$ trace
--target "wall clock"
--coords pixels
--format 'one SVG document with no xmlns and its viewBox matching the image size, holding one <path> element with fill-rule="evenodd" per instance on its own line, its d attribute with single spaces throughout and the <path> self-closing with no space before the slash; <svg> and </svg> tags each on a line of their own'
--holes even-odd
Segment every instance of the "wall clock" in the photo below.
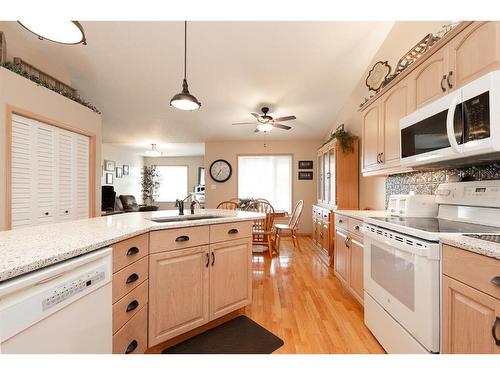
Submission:
<svg viewBox="0 0 500 375">
<path fill-rule="evenodd" d="M 221 159 L 219 159 L 214 161 L 211 165 L 209 170 L 211 178 L 217 182 L 224 182 L 228 180 L 231 176 L 232 172 L 232 168 L 229 162 L 225 160 Z"/>
</svg>

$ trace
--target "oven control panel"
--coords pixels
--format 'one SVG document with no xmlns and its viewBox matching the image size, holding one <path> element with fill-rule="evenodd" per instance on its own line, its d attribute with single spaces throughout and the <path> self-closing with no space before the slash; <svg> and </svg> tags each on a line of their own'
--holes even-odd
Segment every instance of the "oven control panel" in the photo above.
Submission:
<svg viewBox="0 0 500 375">
<path fill-rule="evenodd" d="M 492 180 L 490 181 L 484 181 L 462 182 L 441 184 L 436 191 L 436 202 L 440 204 L 457 205 L 467 205 L 481 207 L 489 207 L 500 208 L 500 181 L 496 180 Z"/>
</svg>

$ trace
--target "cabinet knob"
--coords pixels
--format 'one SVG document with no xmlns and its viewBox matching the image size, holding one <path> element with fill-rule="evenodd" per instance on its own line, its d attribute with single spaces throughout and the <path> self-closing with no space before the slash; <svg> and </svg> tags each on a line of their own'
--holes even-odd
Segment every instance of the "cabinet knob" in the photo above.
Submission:
<svg viewBox="0 0 500 375">
<path fill-rule="evenodd" d="M 493 338 L 495 341 L 496 346 L 500 346 L 500 339 L 497 337 L 496 332 L 497 325 L 500 324 L 500 317 L 497 316 L 494 323 L 493 322 L 492 330 L 492 334 Z"/>
<path fill-rule="evenodd" d="M 359 231 L 360 229 L 359 225 L 355 225 L 354 228 L 356 231 Z"/>
<path fill-rule="evenodd" d="M 338 223 L 343 223 L 343 220 L 342 219 L 338 219 Z"/>
<path fill-rule="evenodd" d="M 126 349 L 124 354 L 129 354 L 133 352 L 137 347 L 138 346 L 138 342 L 134 339 L 128 346 Z"/>
<path fill-rule="evenodd" d="M 131 274 L 128 278 L 127 277 L 126 284 L 128 284 L 132 283 L 138 280 L 139 279 L 139 275 L 135 273 Z"/>
<path fill-rule="evenodd" d="M 139 248 L 138 248 L 134 246 L 129 249 L 128 250 L 126 256 L 131 256 L 136 254 L 140 252 Z"/>
<path fill-rule="evenodd" d="M 45 212 L 44 215 L 48 216 L 49 214 L 49 212 Z"/>
<path fill-rule="evenodd" d="M 446 91 L 446 87 L 444 86 L 444 82 L 447 78 L 446 74 L 445 76 L 444 74 L 443 76 L 440 83 L 441 90 L 444 92 Z"/>
<path fill-rule="evenodd" d="M 500 276 L 495 276 L 497 277 L 493 277 L 491 280 L 491 283 L 495 285 L 496 286 L 500 287 Z"/>
<path fill-rule="evenodd" d="M 449 89 L 453 88 L 453 84 L 451 82 L 450 78 L 452 77 L 453 73 L 453 71 L 450 71 L 446 79 L 447 83 Z"/>
<path fill-rule="evenodd" d="M 139 302 L 137 300 L 133 300 L 135 301 L 130 302 L 126 309 L 126 312 L 129 312 L 134 310 L 139 306 Z"/>
<path fill-rule="evenodd" d="M 65 210 L 65 213 L 68 214 L 69 212 L 69 210 Z"/>
</svg>

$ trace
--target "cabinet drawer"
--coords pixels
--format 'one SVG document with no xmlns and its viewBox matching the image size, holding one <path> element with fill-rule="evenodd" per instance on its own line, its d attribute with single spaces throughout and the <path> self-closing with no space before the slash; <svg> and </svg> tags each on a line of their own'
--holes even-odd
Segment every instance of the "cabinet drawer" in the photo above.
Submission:
<svg viewBox="0 0 500 375">
<path fill-rule="evenodd" d="M 493 283 L 493 279 L 500 278 L 500 260 L 488 257 L 447 245 L 443 245 L 443 273 L 470 286 L 494 297 L 500 300 L 500 287 Z"/>
<path fill-rule="evenodd" d="M 347 217 L 341 215 L 335 214 L 335 227 L 340 228 L 347 230 L 348 228 L 348 221 L 349 221 Z"/>
<path fill-rule="evenodd" d="M 120 329 L 113 336 L 113 354 L 143 354 L 147 348 L 147 313 L 148 309 L 146 305 L 131 319 Z"/>
<path fill-rule="evenodd" d="M 119 300 L 113 305 L 113 333 L 115 333 L 126 323 L 140 311 L 148 302 L 148 280 L 143 282 L 143 283 Z"/>
<path fill-rule="evenodd" d="M 113 275 L 112 287 L 113 303 L 117 302 L 120 299 L 139 285 L 148 278 L 148 257 L 143 257 L 143 258 L 121 270 Z"/>
<path fill-rule="evenodd" d="M 363 221 L 356 219 L 352 218 L 348 218 L 348 231 L 353 235 L 359 236 L 363 236 L 362 229 L 363 225 Z"/>
<path fill-rule="evenodd" d="M 116 272 L 122 269 L 128 265 L 140 259 L 148 254 L 149 250 L 149 235 L 150 234 L 146 233 L 117 243 L 112 245 L 113 253 L 113 272 Z"/>
<path fill-rule="evenodd" d="M 209 244 L 209 226 L 205 225 L 205 226 L 188 227 L 186 228 L 172 229 L 153 231 L 150 234 L 150 253 L 155 253 L 160 252 L 204 245 Z"/>
<path fill-rule="evenodd" d="M 244 238 L 252 236 L 252 221 L 247 221 L 245 222 L 239 222 L 219 224 L 210 226 L 210 242 L 212 243 L 226 241 L 234 239 Z"/>
</svg>

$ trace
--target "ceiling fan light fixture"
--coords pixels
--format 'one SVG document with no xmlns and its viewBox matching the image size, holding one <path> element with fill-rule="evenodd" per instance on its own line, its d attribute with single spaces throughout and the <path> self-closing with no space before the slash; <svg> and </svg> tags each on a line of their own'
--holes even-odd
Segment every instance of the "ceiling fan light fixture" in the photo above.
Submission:
<svg viewBox="0 0 500 375">
<path fill-rule="evenodd" d="M 183 81 L 183 88 L 182 92 L 175 95 L 170 101 L 170 105 L 178 109 L 183 110 L 195 110 L 201 107 L 201 103 L 197 99 L 197 98 L 189 93 L 187 81 L 185 78 Z"/>
<path fill-rule="evenodd" d="M 86 45 L 86 37 L 83 28 L 79 22 L 75 21 L 49 21 L 40 19 L 38 20 L 28 20 L 18 21 L 19 24 L 27 30 L 36 35 L 41 40 L 46 40 L 62 44 L 73 45 L 81 44 Z"/>
<path fill-rule="evenodd" d="M 273 128 L 273 126 L 269 123 L 262 123 L 258 125 L 257 129 L 261 132 L 270 132 Z"/>
<path fill-rule="evenodd" d="M 163 155 L 163 153 L 158 150 L 156 146 L 156 144 L 151 144 L 151 150 L 146 151 L 147 156 L 152 157 L 159 157 Z"/>
</svg>

